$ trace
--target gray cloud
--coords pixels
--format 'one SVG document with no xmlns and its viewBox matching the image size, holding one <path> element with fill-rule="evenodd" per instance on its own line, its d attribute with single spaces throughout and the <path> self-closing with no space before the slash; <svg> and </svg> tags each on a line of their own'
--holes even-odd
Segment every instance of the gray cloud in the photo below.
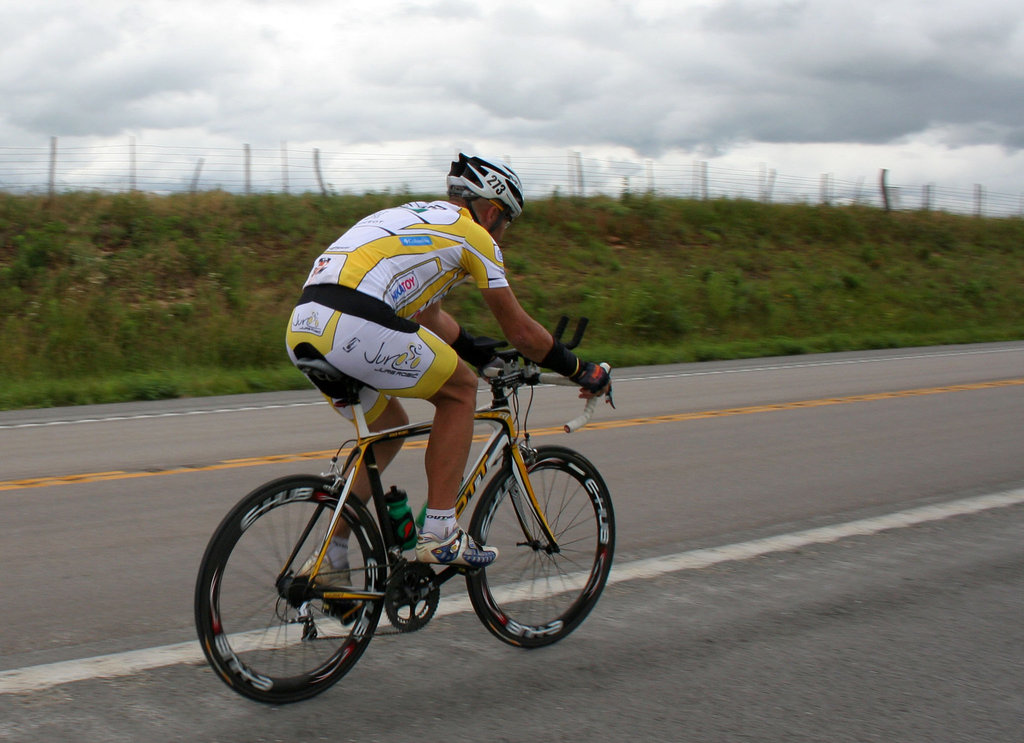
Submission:
<svg viewBox="0 0 1024 743">
<path fill-rule="evenodd" d="M 650 157 L 674 148 L 724 151 L 745 143 L 894 143 L 930 131 L 951 146 L 989 143 L 1017 149 L 1024 144 L 1024 31 L 1017 1 L 983 0 L 967 7 L 958 0 L 862 2 L 769 0 L 596 0 L 592 2 L 479 4 L 458 0 L 365 4 L 311 0 L 281 4 L 264 0 L 96 1 L 90 4 L 39 0 L 30 7 L 13 10 L 0 33 L 0 133 L 9 140 L 59 136 L 108 137 L 130 132 L 206 131 L 238 141 L 285 139 L 355 144 L 479 137 L 522 145 L 556 147 L 617 146 Z"/>
</svg>

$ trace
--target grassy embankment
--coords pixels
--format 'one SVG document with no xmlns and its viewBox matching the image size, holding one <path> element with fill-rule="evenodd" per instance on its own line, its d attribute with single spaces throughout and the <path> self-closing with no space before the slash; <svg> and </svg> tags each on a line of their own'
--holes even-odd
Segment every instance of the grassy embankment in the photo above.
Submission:
<svg viewBox="0 0 1024 743">
<path fill-rule="evenodd" d="M 733 200 L 694 201 L 635 196 L 626 198 L 552 199 L 533 203 L 507 235 L 503 251 L 510 276 L 523 305 L 550 328 L 561 314 L 592 318 L 582 354 L 623 365 L 1024 338 L 1024 219 L 981 219 L 937 213 L 889 213 L 869 208 L 763 204 Z M 283 355 L 285 321 L 313 258 L 350 223 L 373 210 L 408 200 L 405 196 L 232 195 L 216 192 L 165 197 L 75 193 L 55 197 L 0 195 L 0 409 L 283 389 L 307 386 Z M 461 286 L 446 305 L 472 332 L 498 332 L 475 291 Z"/>
</svg>

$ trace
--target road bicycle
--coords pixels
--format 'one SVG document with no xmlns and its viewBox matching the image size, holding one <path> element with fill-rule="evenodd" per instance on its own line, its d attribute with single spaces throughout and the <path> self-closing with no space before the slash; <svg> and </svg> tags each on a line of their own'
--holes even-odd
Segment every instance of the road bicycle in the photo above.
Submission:
<svg viewBox="0 0 1024 743">
<path fill-rule="evenodd" d="M 461 485 L 455 509 L 460 517 L 482 486 L 467 532 L 480 543 L 499 548 L 501 556 L 487 568 L 445 567 L 416 562 L 391 520 L 374 449 L 381 442 L 429 435 L 432 423 L 424 422 L 374 433 L 368 429 L 358 395 L 361 385 L 321 359 L 302 359 L 300 367 L 315 384 L 352 408 L 357 438 L 341 445 L 326 475 L 289 475 L 255 488 L 232 509 L 214 532 L 202 559 L 195 592 L 195 618 L 202 651 L 221 679 L 239 694 L 264 703 L 281 704 L 307 699 L 326 690 L 353 668 L 378 630 L 382 613 L 386 615 L 395 634 L 426 627 L 438 608 L 441 586 L 455 576 L 464 576 L 472 608 L 486 628 L 501 641 L 526 649 L 549 645 L 569 635 L 593 609 L 607 581 L 614 553 L 615 523 L 609 489 L 594 464 L 577 452 L 559 445 L 532 447 L 526 425 L 535 384 L 574 384 L 558 374 L 540 373 L 537 366 L 512 349 L 498 352 L 499 365 L 485 370 L 492 403 L 475 412 L 475 420 L 493 429 Z M 326 557 L 334 535 L 348 531 L 348 569 L 335 571 Z M 358 469 L 367 471 L 372 496 L 366 505 L 350 491 Z M 582 414 L 564 426 L 567 432 L 586 425 L 599 398 L 589 398 Z M 525 410 L 520 409 L 520 389 L 530 388 Z M 586 321 L 579 325 L 569 348 L 579 343 Z M 560 337 L 567 321 L 563 317 L 555 334 Z"/>
</svg>

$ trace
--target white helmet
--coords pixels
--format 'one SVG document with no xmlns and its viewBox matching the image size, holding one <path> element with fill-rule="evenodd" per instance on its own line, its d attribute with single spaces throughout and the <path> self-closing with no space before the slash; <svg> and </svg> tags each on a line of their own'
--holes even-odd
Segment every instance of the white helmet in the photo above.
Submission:
<svg viewBox="0 0 1024 743">
<path fill-rule="evenodd" d="M 500 160 L 488 161 L 481 158 L 460 153 L 458 161 L 453 161 L 447 180 L 449 197 L 480 197 L 496 203 L 510 221 L 522 214 L 524 201 L 522 184 L 516 173 L 506 164 Z"/>
</svg>

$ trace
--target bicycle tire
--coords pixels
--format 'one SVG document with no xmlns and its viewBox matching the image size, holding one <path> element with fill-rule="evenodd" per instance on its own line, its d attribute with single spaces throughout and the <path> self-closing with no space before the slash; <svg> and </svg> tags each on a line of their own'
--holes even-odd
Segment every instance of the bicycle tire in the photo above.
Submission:
<svg viewBox="0 0 1024 743">
<path fill-rule="evenodd" d="M 306 583 L 291 581 L 309 557 L 317 553 L 339 500 L 329 491 L 330 480 L 316 476 L 300 475 L 280 478 L 262 485 L 243 498 L 222 521 L 209 542 L 201 563 L 195 591 L 195 620 L 201 648 L 219 677 L 233 690 L 256 701 L 278 704 L 300 701 L 325 691 L 353 667 L 372 638 L 383 607 L 383 599 L 346 603 L 347 615 L 339 620 L 339 606 L 305 592 Z M 385 591 L 386 554 L 377 525 L 364 505 L 355 497 L 347 499 L 341 516 L 350 528 L 350 580 L 354 590 Z M 330 586 L 343 591 L 347 586 Z"/>
<path fill-rule="evenodd" d="M 539 447 L 529 467 L 531 484 L 560 549 L 553 554 L 545 549 L 535 514 L 522 497 L 510 464 L 506 464 L 485 488 L 471 520 L 470 535 L 480 543 L 499 548 L 499 558 L 486 568 L 467 575 L 467 587 L 474 610 L 487 629 L 506 644 L 529 648 L 549 645 L 567 636 L 584 620 L 598 600 L 609 575 L 614 552 L 615 522 L 609 490 L 595 466 L 579 453 L 560 446 Z M 523 504 L 518 515 L 514 500 Z"/>
</svg>

